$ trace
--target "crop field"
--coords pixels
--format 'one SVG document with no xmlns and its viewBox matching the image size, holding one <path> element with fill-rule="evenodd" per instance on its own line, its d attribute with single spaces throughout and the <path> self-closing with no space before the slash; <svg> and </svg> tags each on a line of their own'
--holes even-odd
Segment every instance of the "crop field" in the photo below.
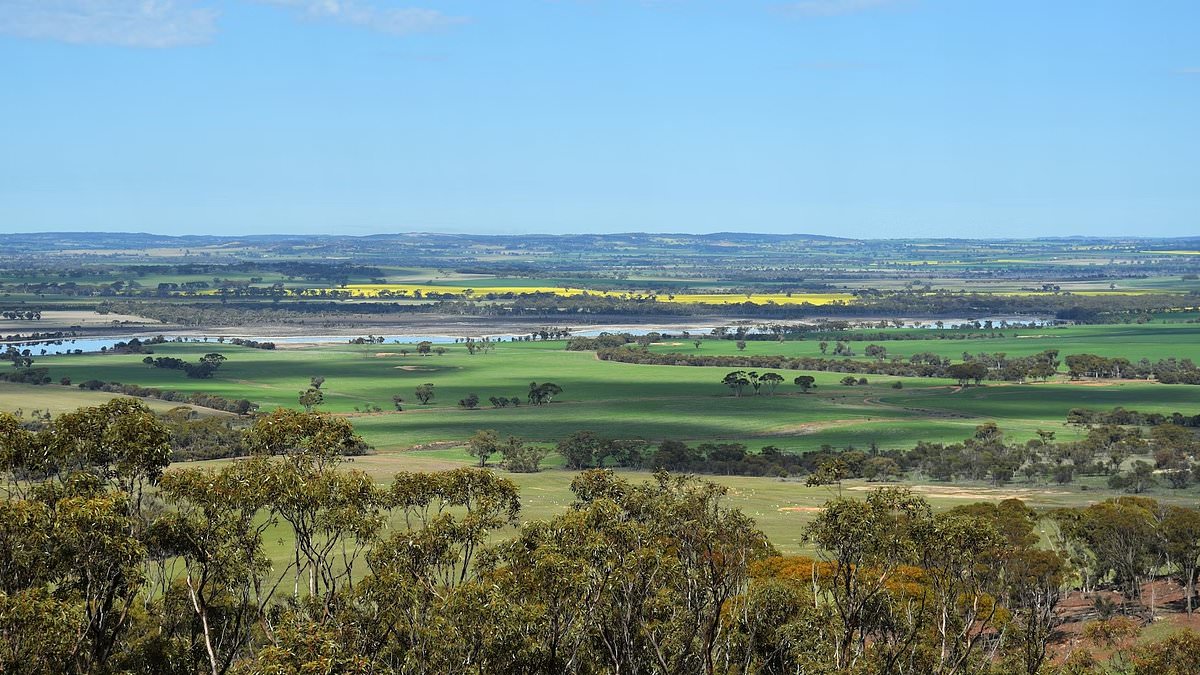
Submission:
<svg viewBox="0 0 1200 675">
<path fill-rule="evenodd" d="M 319 288 L 308 288 L 298 292 L 307 296 L 318 296 L 324 293 L 345 293 L 354 298 L 416 298 L 432 295 L 481 298 L 494 295 L 545 293 L 563 297 L 587 295 L 627 299 L 654 297 L 659 302 L 696 304 L 700 303 L 721 305 L 751 302 L 758 304 L 799 304 L 822 305 L 853 300 L 854 295 L 846 293 L 694 293 L 666 294 L 642 290 L 611 290 L 539 285 L 535 282 L 516 285 L 493 285 L 484 280 L 477 284 L 460 283 L 456 285 L 424 284 L 349 284 L 341 287 Z M 200 294 L 212 294 L 216 291 L 205 291 Z"/>
</svg>

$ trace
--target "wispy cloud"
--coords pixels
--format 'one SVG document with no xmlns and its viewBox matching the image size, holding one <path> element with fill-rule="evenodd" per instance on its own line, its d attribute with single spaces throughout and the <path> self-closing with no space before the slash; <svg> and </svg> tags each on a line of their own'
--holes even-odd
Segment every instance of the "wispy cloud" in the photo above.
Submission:
<svg viewBox="0 0 1200 675">
<path fill-rule="evenodd" d="M 0 0 L 0 34 L 32 39 L 47 39 L 76 44 L 111 45 L 148 48 L 164 48 L 202 44 L 209 41 L 215 32 L 217 11 L 212 8 L 203 6 L 189 0 Z"/>
<path fill-rule="evenodd" d="M 209 42 L 217 32 L 217 12 L 214 0 L 0 0 L 0 34 L 23 38 L 51 40 L 75 44 L 152 48 L 164 48 L 197 45 Z M 249 0 L 254 2 L 282 7 L 314 20 L 327 20 L 393 35 L 406 35 L 434 30 L 466 22 L 467 18 L 448 15 L 438 10 L 415 7 L 389 7 L 358 0 Z"/>
<path fill-rule="evenodd" d="M 811 17 L 826 17 L 852 14 L 902 4 L 903 0 L 799 0 L 778 6 L 779 10 L 788 14 Z"/>
<path fill-rule="evenodd" d="M 467 18 L 449 15 L 435 9 L 412 7 L 384 7 L 356 0 L 254 0 L 261 3 L 291 8 L 308 18 L 330 20 L 394 35 L 404 35 L 435 30 L 466 22 Z"/>
<path fill-rule="evenodd" d="M 841 61 L 814 61 L 810 62 L 803 62 L 795 64 L 795 68 L 801 70 L 828 71 L 838 71 L 861 70 L 872 68 L 874 64 L 863 62 Z"/>
<path fill-rule="evenodd" d="M 1176 74 L 1187 75 L 1200 75 L 1200 67 L 1184 67 L 1176 70 Z"/>
</svg>

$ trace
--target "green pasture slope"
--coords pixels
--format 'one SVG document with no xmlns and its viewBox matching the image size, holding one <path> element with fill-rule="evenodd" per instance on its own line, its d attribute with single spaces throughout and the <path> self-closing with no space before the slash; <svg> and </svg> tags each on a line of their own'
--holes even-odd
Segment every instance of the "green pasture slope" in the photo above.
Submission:
<svg viewBox="0 0 1200 675">
<path fill-rule="evenodd" d="M 94 379 L 252 399 L 266 408 L 297 405 L 297 396 L 313 376 L 325 376 L 326 411 L 347 415 L 378 453 L 354 459 L 350 465 L 386 482 L 398 471 L 440 470 L 470 463 L 460 444 L 478 428 L 491 428 L 548 445 L 581 428 L 625 438 L 738 441 L 756 449 L 769 444 L 797 452 L 832 446 L 908 448 L 920 440 L 953 441 L 967 437 L 979 423 L 995 420 L 1016 440 L 1028 439 L 1038 428 L 1055 430 L 1063 441 L 1078 437 L 1079 431 L 1063 424 L 1070 407 L 1110 408 L 1115 406 L 1163 412 L 1200 412 L 1200 387 L 1139 382 L 998 384 L 961 389 L 948 380 L 871 377 L 869 386 L 841 386 L 841 373 L 815 373 L 818 389 L 802 395 L 791 382 L 798 372 L 780 372 L 787 379 L 775 396 L 734 398 L 719 382 L 729 368 L 632 365 L 600 361 L 590 352 L 566 352 L 563 342 L 501 343 L 492 353 L 469 355 L 462 345 L 447 345 L 446 355 L 417 356 L 412 345 L 328 345 L 267 351 L 214 343 L 156 345 L 154 354 L 195 360 L 208 351 L 219 351 L 229 359 L 212 380 L 187 379 L 182 372 L 149 368 L 141 362 L 143 355 L 79 355 L 39 358 L 35 366 L 48 367 L 55 382 L 66 375 L 76 383 Z M 802 531 L 820 505 L 836 494 L 834 488 L 808 488 L 802 481 L 739 477 L 710 477 L 730 488 L 729 502 L 753 516 L 781 552 L 803 552 Z M 1181 324 L 1082 328 L 1037 331 L 1064 338 L 1029 348 L 1029 353 L 1055 347 L 1062 353 L 1088 352 L 1154 358 L 1151 345 L 1165 356 L 1200 357 L 1198 326 Z M 1076 505 L 1110 496 L 1102 478 L 1087 477 L 1063 487 L 1017 482 L 1002 488 L 965 484 L 914 484 L 938 509 L 975 501 L 1019 497 L 1038 507 Z M 520 486 L 524 520 L 544 519 L 559 512 L 572 501 L 568 486 L 574 474 L 558 469 L 558 457 L 551 455 L 539 474 L 504 474 Z M 105 401 L 112 396 L 57 385 L 33 386 L 0 383 L 0 409 L 48 408 L 56 412 Z M 1024 339 L 885 342 L 890 349 L 909 343 L 921 351 L 1017 351 Z M 523 404 L 529 381 L 558 383 L 565 391 L 553 404 L 538 408 Z M 817 353 L 816 342 L 751 342 L 746 353 Z M 434 382 L 438 397 L 428 406 L 417 405 L 412 389 L 424 382 Z M 1155 489 L 1156 499 L 1195 501 L 1198 488 L 1179 490 Z M 702 353 L 737 353 L 734 342 L 707 340 Z M 520 408 L 491 409 L 488 396 L 521 397 Z M 456 402 L 473 391 L 481 397 L 481 410 L 461 411 Z M 847 494 L 860 494 L 876 485 L 854 481 L 843 486 Z M 403 413 L 391 412 L 391 397 L 398 393 L 406 398 Z M 354 410 L 373 403 L 390 412 L 365 415 Z M 277 558 L 286 557 L 288 544 L 278 542 Z M 633 480 L 650 478 L 645 472 L 628 472 Z M 418 451 L 405 450 L 432 442 L 438 445 Z M 151 401 L 158 410 L 173 405 Z M 659 344 L 655 349 L 684 349 Z"/>
<path fill-rule="evenodd" d="M 297 396 L 313 376 L 326 377 L 324 411 L 349 415 L 365 438 L 384 453 L 420 445 L 461 442 L 478 428 L 492 428 L 538 442 L 552 443 L 582 428 L 626 438 L 739 441 L 755 448 L 770 444 L 791 451 L 817 450 L 821 445 L 894 448 L 909 448 L 919 440 L 950 441 L 966 438 L 977 424 L 993 419 L 1018 441 L 1033 436 L 1035 429 L 1053 429 L 1065 440 L 1079 433 L 1062 424 L 1071 407 L 1110 408 L 1116 406 L 1162 412 L 1196 412 L 1200 405 L 1200 387 L 1142 382 L 1100 383 L 993 384 L 961 390 L 948 380 L 869 376 L 869 386 L 842 387 L 840 373 L 815 373 L 818 389 L 802 395 L 791 382 L 798 372 L 784 371 L 785 382 L 774 396 L 734 398 L 720 382 L 729 367 L 645 366 L 598 361 L 591 352 L 567 352 L 562 342 L 501 343 L 492 353 L 469 355 L 462 345 L 448 345 L 445 355 L 418 356 L 411 345 L 328 345 L 267 351 L 212 343 L 156 345 L 154 353 L 195 360 L 208 351 L 220 351 L 229 359 L 212 380 L 187 379 L 182 372 L 150 368 L 141 363 L 142 355 L 84 355 L 40 358 L 36 365 L 48 367 L 55 382 L 68 375 L 75 383 L 95 379 L 250 399 L 268 409 L 277 406 L 298 407 Z M 944 350 L 948 356 L 977 351 L 1018 353 L 1026 342 L 1037 342 L 1025 354 L 1056 347 L 1062 354 L 1084 352 L 1134 356 L 1200 358 L 1200 325 L 1150 324 L 1141 326 L 1084 327 L 1037 331 L 1057 338 L 899 341 L 880 342 L 899 354 L 907 344 L 919 351 Z M 523 404 L 530 381 L 559 383 L 565 392 L 549 406 L 533 407 Z M 815 341 L 749 343 L 745 353 L 818 353 Z M 438 396 L 429 406 L 419 406 L 412 393 L 417 384 L 434 382 Z M 701 353 L 737 353 L 734 342 L 710 340 L 703 343 Z M 487 401 L 490 396 L 522 398 L 521 407 L 496 409 Z M 456 403 L 472 392 L 481 398 L 480 410 L 464 411 Z M 363 414 L 353 409 L 378 404 L 385 413 Z M 393 412 L 392 396 L 405 397 L 404 412 Z M 681 346 L 659 345 L 654 349 L 695 350 L 690 343 Z M 55 384 L 38 391 L 64 391 Z M 900 379 L 904 389 L 891 388 Z"/>
<path fill-rule="evenodd" d="M 39 386 L 6 382 L 0 382 L 0 411 L 31 415 L 35 412 L 48 412 L 54 415 L 75 410 L 82 407 L 98 406 L 113 399 L 113 394 L 95 391 L 84 391 L 73 387 L 49 386 Z M 146 403 L 152 409 L 158 412 L 166 412 L 179 404 L 147 398 Z M 201 414 L 226 415 L 230 414 L 206 408 L 194 408 Z"/>
<path fill-rule="evenodd" d="M 854 341 L 849 343 L 857 359 L 865 359 L 863 352 L 866 346 L 873 343 L 886 347 L 889 356 L 909 357 L 914 354 L 928 352 L 958 360 L 964 351 L 972 354 L 1004 352 L 1011 357 L 1027 356 L 1049 349 L 1058 349 L 1060 358 L 1070 354 L 1088 353 L 1108 357 L 1123 357 L 1135 361 L 1145 358 L 1155 361 L 1168 357 L 1187 358 L 1200 362 L 1200 324 L 1181 323 L 1174 319 L 1143 324 L 1091 325 L 1017 329 L 969 330 L 923 330 L 901 329 L 849 331 L 849 333 L 880 337 L 876 340 Z M 834 339 L 829 339 L 829 353 L 822 356 L 817 339 L 784 342 L 766 341 L 747 341 L 745 350 L 738 350 L 734 340 L 704 340 L 699 350 L 689 341 L 677 339 L 651 346 L 652 351 L 709 354 L 782 355 L 794 357 L 832 357 Z M 980 334 L 993 332 L 1005 334 L 1004 338 L 888 340 L 886 334 L 952 335 L 965 333 Z"/>
</svg>

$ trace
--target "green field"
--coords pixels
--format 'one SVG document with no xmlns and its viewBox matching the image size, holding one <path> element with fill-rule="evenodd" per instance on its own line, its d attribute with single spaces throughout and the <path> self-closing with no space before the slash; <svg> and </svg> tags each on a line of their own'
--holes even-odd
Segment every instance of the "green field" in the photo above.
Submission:
<svg viewBox="0 0 1200 675">
<path fill-rule="evenodd" d="M 110 401 L 114 395 L 110 393 L 91 391 L 83 391 L 76 388 L 53 385 L 38 386 L 5 382 L 0 382 L 0 411 L 11 412 L 20 412 L 25 415 L 30 415 L 35 411 L 48 412 L 54 415 L 75 410 L 81 407 L 95 406 Z M 147 406 L 156 411 L 164 412 L 178 406 L 180 404 L 152 399 L 146 399 Z M 222 415 L 227 414 L 205 408 L 194 408 L 198 413 Z"/>
<path fill-rule="evenodd" d="M 1048 327 L 1043 328 L 940 331 L 933 329 L 921 331 L 905 330 L 854 330 L 849 333 L 881 336 L 889 333 L 941 335 L 947 339 L 879 340 L 873 343 L 886 347 L 889 357 L 898 356 L 905 358 L 917 353 L 928 352 L 958 360 L 963 353 L 1002 352 L 1011 357 L 1027 356 L 1049 349 L 1058 349 L 1060 358 L 1070 354 L 1087 353 L 1110 357 L 1123 357 L 1135 361 L 1144 357 L 1152 361 L 1172 357 L 1200 360 L 1200 324 L 1158 322 L 1145 324 Z M 733 340 L 705 340 L 699 350 L 690 342 L 675 340 L 651 346 L 654 351 L 709 354 L 782 355 L 794 357 L 821 357 L 820 340 L 786 341 L 747 341 L 744 351 L 738 349 Z M 988 334 L 993 332 L 1006 336 L 994 338 L 950 339 L 957 334 Z M 862 359 L 864 347 L 872 341 L 849 342 L 857 358 Z M 825 357 L 832 358 L 834 340 L 829 338 L 829 352 Z"/>
<path fill-rule="evenodd" d="M 774 396 L 734 398 L 719 382 L 729 368 L 636 365 L 599 361 L 591 352 L 567 352 L 561 342 L 501 343 L 492 353 L 471 355 L 460 345 L 448 345 L 445 355 L 419 356 L 410 345 L 327 345 L 266 351 L 212 343 L 156 345 L 154 354 L 195 360 L 208 351 L 219 351 L 229 358 L 212 380 L 188 379 L 179 371 L 150 368 L 141 363 L 142 355 L 95 354 L 41 358 L 36 365 L 48 367 L 54 382 L 65 376 L 76 383 L 94 379 L 249 399 L 267 408 L 298 405 L 297 398 L 313 376 L 326 377 L 324 410 L 351 416 L 362 435 L 383 453 L 427 444 L 460 442 L 480 427 L 540 442 L 552 442 L 581 429 L 655 442 L 668 438 L 696 441 L 723 439 L 745 442 L 754 449 L 767 444 L 794 451 L 814 450 L 824 444 L 908 448 L 919 440 L 950 441 L 966 437 L 979 422 L 995 420 L 1018 441 L 1032 436 L 1036 428 L 1055 429 L 1065 441 L 1078 432 L 1062 427 L 1067 411 L 1074 407 L 1109 408 L 1117 406 L 1168 413 L 1193 411 L 1200 403 L 1200 388 L 1144 382 L 992 384 L 960 390 L 947 380 L 874 376 L 868 386 L 845 387 L 837 384 L 843 373 L 814 373 L 819 387 L 803 395 L 790 382 L 797 372 L 784 371 L 785 382 Z M 1045 339 L 907 340 L 881 342 L 899 354 L 904 348 L 955 355 L 964 351 L 1005 351 L 1013 355 L 1055 348 L 1063 355 L 1078 352 L 1200 358 L 1200 324 L 1082 327 L 1046 331 Z M 558 383 L 564 392 L 549 406 L 494 409 L 487 401 L 491 396 L 524 398 L 530 381 Z M 792 342 L 750 342 L 745 354 L 819 354 L 815 340 Z M 437 398 L 426 407 L 417 403 L 412 390 L 424 382 L 435 383 Z M 738 353 L 733 341 L 705 340 L 702 353 Z M 456 403 L 472 392 L 482 398 L 479 410 L 462 410 Z M 391 400 L 397 393 L 406 399 L 403 412 L 393 412 Z M 52 391 L 80 392 L 55 386 L 37 389 L 53 399 Z M 384 413 L 359 413 L 368 405 L 379 405 Z M 655 349 L 685 349 L 681 346 L 659 345 Z M 891 388 L 899 378 L 904 389 Z"/>
</svg>

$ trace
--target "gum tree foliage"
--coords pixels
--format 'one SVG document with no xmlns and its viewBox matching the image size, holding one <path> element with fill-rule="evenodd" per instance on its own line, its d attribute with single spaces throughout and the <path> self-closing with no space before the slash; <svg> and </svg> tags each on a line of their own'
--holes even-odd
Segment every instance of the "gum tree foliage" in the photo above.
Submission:
<svg viewBox="0 0 1200 675">
<path fill-rule="evenodd" d="M 146 555 L 144 537 L 151 514 L 149 490 L 158 482 L 171 458 L 166 430 L 144 403 L 133 399 L 116 399 L 108 403 L 60 415 L 38 432 L 25 431 L 14 417 L 0 412 L 0 472 L 5 478 L 7 496 L 0 519 L 0 668 L 5 672 L 90 672 L 103 669 L 117 654 L 139 609 L 138 596 L 144 582 L 142 563 Z"/>
<path fill-rule="evenodd" d="M 170 446 L 156 418 L 138 401 L 120 400 L 53 419 L 43 431 L 27 431 L 11 416 L 0 416 L 0 454 L 8 496 L 0 505 L 0 666 L 5 672 L 338 673 L 897 673 L 1047 673 L 1046 646 L 1057 628 L 1055 608 L 1069 569 L 1058 552 L 1038 548 L 1038 515 L 1018 500 L 962 506 L 936 513 L 924 499 L 904 489 L 887 488 L 829 501 L 803 533 L 818 557 L 778 556 L 751 518 L 727 502 L 726 487 L 661 471 L 643 483 L 603 470 L 582 471 L 572 482 L 573 501 L 563 514 L 521 524 L 518 488 L 494 472 L 472 468 L 432 473 L 400 473 L 386 483 L 348 468 L 344 457 L 362 447 L 346 419 L 283 409 L 257 419 L 243 439 L 252 456 L 215 467 L 165 468 Z M 1161 569 L 1194 580 L 1198 523 L 1195 511 L 1127 497 L 1055 514 L 1067 550 L 1084 570 L 1085 586 L 1109 578 L 1132 593 L 1140 580 Z M 1192 662 L 1195 641 L 1188 637 L 1132 651 L 1129 663 L 1148 672 Z M 527 443 L 513 438 L 495 441 L 508 469 L 526 460 Z M 574 438 L 595 463 L 608 441 L 593 434 Z M 997 430 L 984 426 L 974 440 L 983 447 L 1003 441 Z M 283 559 L 272 563 L 268 546 L 278 539 L 292 544 Z M 736 443 L 706 451 L 737 454 Z"/>
<path fill-rule="evenodd" d="M 435 395 L 433 383 L 424 383 L 416 387 L 415 392 L 416 397 L 422 405 L 426 405 L 434 399 Z"/>
</svg>

